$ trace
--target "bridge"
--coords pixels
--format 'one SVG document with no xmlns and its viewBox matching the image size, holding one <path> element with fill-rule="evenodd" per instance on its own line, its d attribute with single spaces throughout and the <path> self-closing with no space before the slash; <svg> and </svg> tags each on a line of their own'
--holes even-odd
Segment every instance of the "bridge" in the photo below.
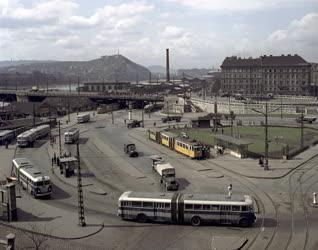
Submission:
<svg viewBox="0 0 318 250">
<path fill-rule="evenodd" d="M 161 95 L 144 95 L 125 93 L 117 93 L 95 92 L 80 92 L 72 91 L 74 92 L 60 90 L 44 91 L 17 90 L 6 90 L 0 89 L 0 99 L 6 101 L 34 102 L 42 102 L 45 98 L 49 97 L 68 98 L 84 97 L 88 98 L 93 101 L 101 101 L 114 100 L 123 101 L 156 102 L 163 102 L 165 98 Z"/>
</svg>

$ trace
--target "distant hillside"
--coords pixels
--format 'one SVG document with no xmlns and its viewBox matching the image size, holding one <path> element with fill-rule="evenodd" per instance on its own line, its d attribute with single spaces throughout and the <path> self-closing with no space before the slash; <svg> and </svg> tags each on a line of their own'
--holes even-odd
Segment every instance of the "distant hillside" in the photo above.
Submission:
<svg viewBox="0 0 318 250">
<path fill-rule="evenodd" d="M 29 60 L 20 60 L 16 61 L 12 60 L 14 61 L 0 61 L 0 68 L 3 67 L 10 67 L 20 65 L 24 65 L 22 64 L 27 65 L 37 63 L 44 63 L 53 62 L 51 61 L 45 61 Z"/>
<path fill-rule="evenodd" d="M 145 80 L 149 78 L 149 70 L 146 68 L 133 62 L 122 55 L 115 55 L 111 56 L 102 56 L 101 58 L 88 61 L 60 61 L 38 62 L 27 64 L 22 64 L 0 68 L 0 73 L 4 73 L 17 72 L 27 74 L 31 74 L 36 71 L 51 74 L 58 77 L 59 79 L 63 78 L 67 79 L 80 77 L 82 82 L 83 81 L 136 81 L 136 79 L 141 80 Z"/>
<path fill-rule="evenodd" d="M 180 69 L 177 71 L 177 75 L 180 77 L 182 77 L 184 74 L 184 77 L 196 78 L 201 78 L 209 72 L 209 69 L 202 68 L 200 69 L 195 68 L 191 69 Z"/>
<path fill-rule="evenodd" d="M 162 66 L 158 65 L 154 65 L 152 66 L 148 66 L 149 71 L 150 70 L 152 74 L 166 74 L 166 68 Z"/>
</svg>

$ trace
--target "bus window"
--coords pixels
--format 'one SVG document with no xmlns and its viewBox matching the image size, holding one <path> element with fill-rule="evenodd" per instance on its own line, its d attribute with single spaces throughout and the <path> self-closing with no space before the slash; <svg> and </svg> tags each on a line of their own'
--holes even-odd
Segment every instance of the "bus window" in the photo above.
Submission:
<svg viewBox="0 0 318 250">
<path fill-rule="evenodd" d="M 165 207 L 166 209 L 170 209 L 170 203 L 165 203 Z"/>
<path fill-rule="evenodd" d="M 203 205 L 203 210 L 210 210 L 210 205 Z"/>
<path fill-rule="evenodd" d="M 185 204 L 185 210 L 193 210 L 193 204 Z"/>
<path fill-rule="evenodd" d="M 212 211 L 218 211 L 219 209 L 219 205 L 212 205 Z"/>
<path fill-rule="evenodd" d="M 135 207 L 141 207 L 142 206 L 141 203 L 142 202 L 132 201 L 132 206 Z"/>
<path fill-rule="evenodd" d="M 194 210 L 202 210 L 202 205 L 200 204 L 195 204 L 194 206 Z"/>
<path fill-rule="evenodd" d="M 236 211 L 234 212 L 239 211 L 240 211 L 240 206 L 232 206 L 232 211 Z"/>
<path fill-rule="evenodd" d="M 242 211 L 247 211 L 247 207 L 246 206 L 242 206 Z"/>
<path fill-rule="evenodd" d="M 143 207 L 153 208 L 153 203 L 151 202 L 143 202 Z"/>
</svg>

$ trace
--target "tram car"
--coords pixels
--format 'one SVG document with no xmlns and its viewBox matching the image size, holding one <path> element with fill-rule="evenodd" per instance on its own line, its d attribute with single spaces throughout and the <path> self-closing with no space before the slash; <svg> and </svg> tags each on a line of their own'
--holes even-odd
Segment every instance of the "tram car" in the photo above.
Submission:
<svg viewBox="0 0 318 250">
<path fill-rule="evenodd" d="M 148 132 L 148 137 L 149 139 L 158 143 L 160 143 L 161 138 L 160 135 L 161 129 L 155 128 L 151 128 L 153 129 L 149 129 Z"/>
<path fill-rule="evenodd" d="M 174 150 L 193 159 L 203 158 L 203 146 L 197 142 L 196 141 L 192 141 L 186 138 L 182 138 L 178 137 L 179 138 L 175 138 L 174 143 Z"/>
<path fill-rule="evenodd" d="M 160 144 L 161 144 L 173 150 L 174 150 L 175 146 L 174 148 L 175 138 L 177 138 L 177 135 L 173 134 L 174 133 L 163 131 L 165 132 L 160 132 Z"/>
</svg>

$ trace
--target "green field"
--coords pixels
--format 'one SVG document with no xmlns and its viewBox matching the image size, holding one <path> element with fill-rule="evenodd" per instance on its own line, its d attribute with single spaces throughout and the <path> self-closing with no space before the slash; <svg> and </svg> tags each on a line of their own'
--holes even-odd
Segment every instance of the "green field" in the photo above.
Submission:
<svg viewBox="0 0 318 250">
<path fill-rule="evenodd" d="M 282 148 L 288 145 L 290 151 L 300 149 L 300 143 L 301 133 L 300 128 L 276 127 L 268 127 L 269 149 L 269 153 L 272 154 L 279 152 L 281 152 Z M 256 126 L 244 126 L 236 127 L 236 125 L 233 129 L 233 134 L 235 138 L 238 138 L 251 143 L 248 147 L 249 151 L 258 154 L 264 154 L 264 144 L 265 132 L 264 127 Z M 192 138 L 205 144 L 214 145 L 214 139 L 212 129 L 184 129 L 180 130 L 176 130 L 170 131 L 179 134 L 182 132 L 186 132 L 190 138 Z M 304 145 L 308 145 L 318 140 L 318 130 L 306 128 L 304 130 Z M 231 130 L 229 126 L 223 129 L 224 134 L 230 136 Z M 220 128 L 217 133 L 222 133 Z"/>
</svg>

